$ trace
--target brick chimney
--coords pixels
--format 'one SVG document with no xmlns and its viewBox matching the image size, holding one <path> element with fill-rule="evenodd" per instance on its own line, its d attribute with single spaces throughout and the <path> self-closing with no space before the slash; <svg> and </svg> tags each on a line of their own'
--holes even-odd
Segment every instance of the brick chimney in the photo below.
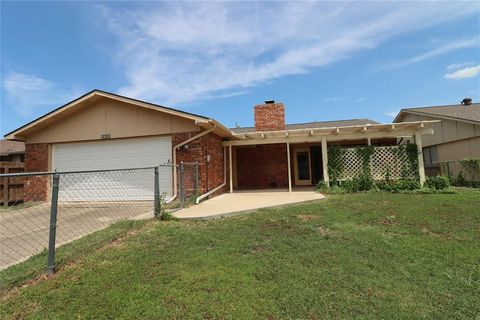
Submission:
<svg viewBox="0 0 480 320">
<path fill-rule="evenodd" d="M 254 106 L 254 111 L 255 131 L 266 131 L 285 130 L 285 108 L 283 103 L 277 103 L 273 100 L 268 100 L 263 104 Z"/>
</svg>

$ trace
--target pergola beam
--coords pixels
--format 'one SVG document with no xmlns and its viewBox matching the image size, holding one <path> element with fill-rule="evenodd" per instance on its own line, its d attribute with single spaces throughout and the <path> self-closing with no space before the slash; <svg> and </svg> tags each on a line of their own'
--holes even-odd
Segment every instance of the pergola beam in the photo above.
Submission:
<svg viewBox="0 0 480 320">
<path fill-rule="evenodd" d="M 265 138 L 262 139 L 260 135 L 256 138 L 241 140 L 224 141 L 223 146 L 248 145 L 271 144 L 280 143 L 284 143 L 288 142 L 293 143 L 298 143 L 321 142 L 323 137 L 328 137 L 328 141 L 356 140 L 368 138 L 374 139 L 387 138 L 413 137 L 417 131 L 421 134 L 433 134 L 433 129 L 415 130 L 411 129 L 409 130 L 397 130 L 390 132 L 378 132 L 370 131 L 366 134 L 356 133 L 343 133 L 336 135 L 326 132 L 325 133 L 312 136 L 304 135 L 306 136 L 291 136 L 287 137 L 283 136 L 275 137 L 269 137 L 266 133 Z"/>
</svg>

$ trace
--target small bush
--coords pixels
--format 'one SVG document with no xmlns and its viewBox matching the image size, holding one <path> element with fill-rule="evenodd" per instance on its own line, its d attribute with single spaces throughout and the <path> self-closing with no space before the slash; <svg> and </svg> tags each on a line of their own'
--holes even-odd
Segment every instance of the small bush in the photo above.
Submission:
<svg viewBox="0 0 480 320">
<path fill-rule="evenodd" d="M 425 182 L 425 187 L 430 189 L 439 190 L 444 190 L 449 188 L 450 186 L 450 182 L 448 177 L 444 176 L 436 176 L 432 177 L 428 177 Z"/>
<path fill-rule="evenodd" d="M 328 185 L 324 181 L 320 181 L 316 184 L 315 189 L 316 190 L 318 190 L 323 191 L 329 189 Z"/>
<path fill-rule="evenodd" d="M 164 213 L 163 211 L 160 217 L 161 220 L 166 221 L 177 221 L 178 219 L 169 212 L 164 211 Z"/>
<path fill-rule="evenodd" d="M 456 180 L 456 184 L 459 186 L 467 186 L 468 184 L 464 176 L 463 175 L 461 171 L 458 175 L 458 176 Z"/>
<path fill-rule="evenodd" d="M 397 181 L 396 182 L 397 186 L 397 190 L 415 190 L 420 188 L 420 184 L 418 180 L 416 179 L 402 179 Z"/>
<path fill-rule="evenodd" d="M 342 194 L 346 193 L 345 189 L 344 189 L 337 184 L 333 182 L 329 188 L 326 183 L 323 181 L 319 181 L 321 182 L 318 182 L 315 188 L 315 190 L 323 193 L 334 194 Z"/>
<path fill-rule="evenodd" d="M 361 175 L 361 176 L 353 178 L 348 180 L 342 181 L 340 187 L 342 188 L 348 193 L 367 191 L 374 189 L 375 185 L 374 181 L 371 176 L 367 175 Z"/>
<path fill-rule="evenodd" d="M 396 192 L 408 190 L 410 191 L 419 189 L 420 188 L 420 184 L 418 180 L 409 178 L 408 179 L 392 180 L 378 181 L 376 184 L 377 189 L 382 191 L 391 192 Z"/>
<path fill-rule="evenodd" d="M 358 178 L 355 178 L 351 179 L 342 181 L 340 187 L 342 188 L 348 193 L 358 192 L 359 191 L 359 187 Z"/>
</svg>

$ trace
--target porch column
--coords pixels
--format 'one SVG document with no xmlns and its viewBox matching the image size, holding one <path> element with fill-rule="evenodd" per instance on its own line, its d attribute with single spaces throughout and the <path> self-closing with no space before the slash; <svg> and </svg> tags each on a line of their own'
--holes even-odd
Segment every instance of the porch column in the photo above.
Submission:
<svg viewBox="0 0 480 320">
<path fill-rule="evenodd" d="M 288 173 L 288 186 L 289 192 L 292 192 L 291 174 L 290 154 L 290 143 L 288 142 L 286 143 L 287 159 L 287 163 L 288 169 L 287 167 Z"/>
<path fill-rule="evenodd" d="M 425 181 L 425 173 L 423 155 L 422 143 L 421 139 L 421 135 L 420 131 L 415 131 L 415 140 L 417 147 L 418 166 L 420 181 L 421 186 L 423 186 Z"/>
<path fill-rule="evenodd" d="M 326 136 L 322 136 L 321 143 L 322 156 L 323 174 L 324 181 L 328 187 L 329 186 L 330 186 L 329 182 L 328 165 L 328 159 L 327 144 L 327 140 Z"/>
<path fill-rule="evenodd" d="M 232 147 L 230 144 L 229 149 L 229 181 L 230 193 L 233 193 L 233 172 L 232 167 L 233 169 L 232 160 Z"/>
<path fill-rule="evenodd" d="M 371 139 L 369 136 L 367 139 L 367 145 L 370 146 L 371 146 Z"/>
</svg>

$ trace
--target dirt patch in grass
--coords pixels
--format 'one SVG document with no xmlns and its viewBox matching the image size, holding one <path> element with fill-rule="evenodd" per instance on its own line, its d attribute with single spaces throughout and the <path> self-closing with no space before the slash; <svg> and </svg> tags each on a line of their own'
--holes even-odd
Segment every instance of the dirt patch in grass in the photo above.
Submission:
<svg viewBox="0 0 480 320">
<path fill-rule="evenodd" d="M 334 232 L 328 228 L 321 226 L 317 226 L 316 228 L 321 237 L 325 239 L 329 239 L 337 235 Z"/>
<path fill-rule="evenodd" d="M 452 240 L 452 237 L 448 235 L 434 232 L 430 230 L 426 227 L 422 228 L 422 233 L 426 234 L 439 238 L 447 240 Z"/>
<path fill-rule="evenodd" d="M 386 217 L 380 221 L 380 224 L 385 225 L 396 225 L 400 224 L 396 221 L 396 217 L 393 215 Z"/>
<path fill-rule="evenodd" d="M 268 250 L 265 246 L 259 245 L 255 245 L 252 251 L 253 254 L 260 253 L 262 253 L 268 251 Z"/>
<path fill-rule="evenodd" d="M 301 215 L 297 215 L 297 218 L 303 221 L 307 221 L 318 220 L 320 217 L 316 215 L 312 215 L 302 214 Z"/>
</svg>

